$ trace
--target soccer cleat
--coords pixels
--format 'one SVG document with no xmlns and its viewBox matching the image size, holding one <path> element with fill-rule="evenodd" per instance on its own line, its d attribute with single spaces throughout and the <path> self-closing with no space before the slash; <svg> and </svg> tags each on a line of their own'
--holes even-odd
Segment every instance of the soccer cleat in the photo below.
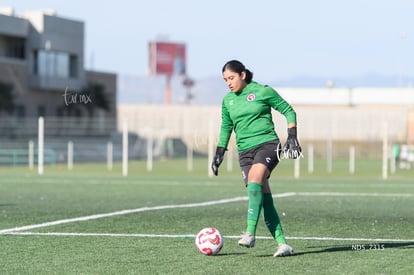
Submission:
<svg viewBox="0 0 414 275">
<path fill-rule="evenodd" d="M 255 236 L 248 232 L 241 234 L 241 238 L 238 242 L 239 245 L 245 247 L 250 248 L 254 247 L 255 243 Z"/>
<path fill-rule="evenodd" d="M 279 244 L 277 250 L 273 256 L 276 257 L 280 257 L 289 256 L 293 255 L 293 251 L 294 252 L 292 247 L 286 244 Z"/>
</svg>

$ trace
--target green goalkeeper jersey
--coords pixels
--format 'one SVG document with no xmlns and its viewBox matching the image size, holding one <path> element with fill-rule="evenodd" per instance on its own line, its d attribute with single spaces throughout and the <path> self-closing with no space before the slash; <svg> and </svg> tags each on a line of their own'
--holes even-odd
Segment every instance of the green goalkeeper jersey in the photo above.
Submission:
<svg viewBox="0 0 414 275">
<path fill-rule="evenodd" d="M 218 146 L 226 149 L 233 129 L 236 135 L 236 141 L 239 153 L 248 150 L 266 142 L 278 139 L 273 123 L 271 110 L 272 108 L 279 112 L 286 117 L 287 123 L 296 123 L 296 113 L 289 103 L 288 103 L 271 87 L 251 81 L 242 92 L 230 92 L 223 97 L 222 106 L 222 122 Z"/>
</svg>

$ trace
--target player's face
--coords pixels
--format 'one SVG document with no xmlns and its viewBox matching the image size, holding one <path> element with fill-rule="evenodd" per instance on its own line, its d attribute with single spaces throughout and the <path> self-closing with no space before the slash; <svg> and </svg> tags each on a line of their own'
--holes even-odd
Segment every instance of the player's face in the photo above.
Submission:
<svg viewBox="0 0 414 275">
<path fill-rule="evenodd" d="M 244 71 L 240 74 L 237 73 L 229 70 L 225 70 L 223 73 L 223 78 L 229 88 L 232 92 L 237 92 L 241 91 L 245 88 L 247 84 L 245 80 L 246 75 Z"/>
</svg>

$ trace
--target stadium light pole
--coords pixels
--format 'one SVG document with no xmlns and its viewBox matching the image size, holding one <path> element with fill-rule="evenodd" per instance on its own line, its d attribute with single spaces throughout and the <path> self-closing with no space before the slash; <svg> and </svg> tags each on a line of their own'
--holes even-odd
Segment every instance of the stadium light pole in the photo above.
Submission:
<svg viewBox="0 0 414 275">
<path fill-rule="evenodd" d="M 327 141 L 327 149 L 326 153 L 327 161 L 327 168 L 326 168 L 328 173 L 332 173 L 332 169 L 333 163 L 332 165 L 333 159 L 333 151 L 332 146 L 333 148 L 332 141 L 332 134 Z"/>
<path fill-rule="evenodd" d="M 113 168 L 113 144 L 112 142 L 108 142 L 107 145 L 107 169 L 111 171 Z"/>
<path fill-rule="evenodd" d="M 191 142 L 189 142 L 187 146 L 187 169 L 188 171 L 192 171 L 193 169 L 193 146 Z"/>
<path fill-rule="evenodd" d="M 231 146 L 229 146 L 228 151 L 226 156 L 227 160 L 227 171 L 230 172 L 233 170 L 233 147 Z"/>
<path fill-rule="evenodd" d="M 294 159 L 294 178 L 298 179 L 300 176 L 300 157 L 296 158 L 298 159 Z"/>
<path fill-rule="evenodd" d="M 384 120 L 383 127 L 383 148 L 382 171 L 382 177 L 385 181 L 388 177 L 388 129 L 387 124 Z"/>
<path fill-rule="evenodd" d="M 190 105 L 192 100 L 193 96 L 191 92 L 191 88 L 193 87 L 195 83 L 194 80 L 191 79 L 187 77 L 185 77 L 183 81 L 183 85 L 186 89 L 186 98 L 185 100 L 186 104 Z"/>
<path fill-rule="evenodd" d="M 208 146 L 208 163 L 207 161 L 208 176 L 211 177 L 213 176 L 213 173 L 211 169 L 210 165 L 213 160 L 214 143 L 213 126 L 214 124 L 211 118 L 209 121 L 209 127 L 208 142 L 207 140 Z"/>
<path fill-rule="evenodd" d="M 126 120 L 124 120 L 123 124 L 122 143 L 122 174 L 123 176 L 127 176 L 128 174 L 128 124 Z"/>
<path fill-rule="evenodd" d="M 311 174 L 314 172 L 314 148 L 313 144 L 310 144 L 308 147 L 308 173 Z"/>
<path fill-rule="evenodd" d="M 171 81 L 172 77 L 171 75 L 167 75 L 166 78 L 165 96 L 165 105 L 171 105 Z"/>
<path fill-rule="evenodd" d="M 39 175 L 43 175 L 44 171 L 44 165 L 43 167 L 44 157 L 44 119 L 43 117 L 39 117 L 38 120 L 38 173 Z"/>
<path fill-rule="evenodd" d="M 352 173 L 352 176 L 355 172 L 355 147 L 353 146 L 352 145 L 349 149 L 349 171 L 351 175 Z"/>
<path fill-rule="evenodd" d="M 33 170 L 34 166 L 34 143 L 31 139 L 28 144 L 29 150 L 28 155 L 28 159 L 29 169 L 32 170 Z"/>
<path fill-rule="evenodd" d="M 152 171 L 153 169 L 153 139 L 152 132 L 151 130 L 147 138 L 147 171 Z"/>
<path fill-rule="evenodd" d="M 68 141 L 67 150 L 68 151 L 67 154 L 68 158 L 67 156 L 67 162 L 68 170 L 72 170 L 73 168 L 73 157 L 74 145 L 72 141 Z"/>
</svg>

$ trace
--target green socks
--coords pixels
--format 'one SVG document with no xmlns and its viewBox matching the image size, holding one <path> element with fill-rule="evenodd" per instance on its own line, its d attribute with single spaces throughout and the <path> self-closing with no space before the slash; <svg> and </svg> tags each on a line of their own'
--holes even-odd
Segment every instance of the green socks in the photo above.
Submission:
<svg viewBox="0 0 414 275">
<path fill-rule="evenodd" d="M 271 193 L 267 193 L 263 194 L 263 189 L 262 185 L 254 182 L 252 182 L 247 185 L 248 199 L 249 199 L 248 203 L 247 226 L 246 232 L 251 233 L 254 237 L 256 234 L 256 230 L 262 206 L 263 208 L 263 213 L 265 222 L 268 229 L 275 240 L 280 244 L 286 244 L 286 240 L 284 234 L 277 211 L 274 204 L 273 198 Z"/>
<path fill-rule="evenodd" d="M 277 211 L 274 204 L 273 198 L 271 193 L 265 193 L 267 194 L 263 194 L 263 206 L 265 223 L 273 237 L 279 243 L 286 244 L 286 241 Z"/>
<path fill-rule="evenodd" d="M 262 185 L 258 183 L 252 182 L 247 185 L 248 199 L 249 199 L 248 203 L 247 226 L 246 232 L 247 232 L 251 233 L 254 237 L 256 234 L 256 230 L 258 221 L 263 203 L 263 196 Z"/>
</svg>

